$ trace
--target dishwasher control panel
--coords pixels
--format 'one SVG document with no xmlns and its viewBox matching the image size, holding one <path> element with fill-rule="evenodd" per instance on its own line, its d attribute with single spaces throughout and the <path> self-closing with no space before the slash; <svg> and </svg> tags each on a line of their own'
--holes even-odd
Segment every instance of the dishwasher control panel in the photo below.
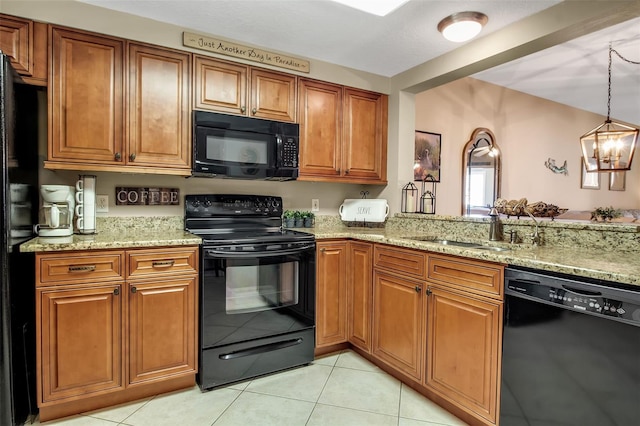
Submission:
<svg viewBox="0 0 640 426">
<path fill-rule="evenodd" d="M 541 301 L 548 304 L 561 305 L 569 309 L 619 319 L 640 325 L 640 292 L 636 292 L 594 284 L 570 280 L 526 271 L 508 270 L 505 273 L 505 293 L 521 295 L 529 299 Z"/>
</svg>

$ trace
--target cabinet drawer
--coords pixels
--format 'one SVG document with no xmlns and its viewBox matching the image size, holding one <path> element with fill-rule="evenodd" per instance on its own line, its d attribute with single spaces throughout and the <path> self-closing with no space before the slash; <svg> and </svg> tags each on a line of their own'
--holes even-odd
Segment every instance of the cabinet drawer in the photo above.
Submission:
<svg viewBox="0 0 640 426">
<path fill-rule="evenodd" d="M 198 254 L 197 247 L 184 247 L 186 248 L 156 249 L 128 251 L 128 278 L 148 277 L 149 276 L 181 273 L 197 273 L 197 266 Z"/>
<path fill-rule="evenodd" d="M 36 256 L 37 276 L 39 277 L 38 286 L 61 284 L 85 283 L 87 282 L 119 280 L 123 278 L 124 274 L 123 267 L 123 252 L 117 251 L 113 252 L 101 252 L 91 253 L 91 252 L 55 254 L 40 254 Z"/>
<path fill-rule="evenodd" d="M 374 264 L 375 268 L 379 268 L 398 273 L 415 278 L 422 279 L 426 279 L 426 261 L 427 255 L 425 252 L 389 246 L 376 245 L 374 249 Z"/>
<path fill-rule="evenodd" d="M 446 257 L 435 255 L 430 255 L 428 263 L 428 279 L 434 282 L 446 284 L 452 286 L 466 289 L 474 293 L 502 298 L 504 277 L 504 268 L 499 265 L 478 261 L 453 257 Z"/>
</svg>

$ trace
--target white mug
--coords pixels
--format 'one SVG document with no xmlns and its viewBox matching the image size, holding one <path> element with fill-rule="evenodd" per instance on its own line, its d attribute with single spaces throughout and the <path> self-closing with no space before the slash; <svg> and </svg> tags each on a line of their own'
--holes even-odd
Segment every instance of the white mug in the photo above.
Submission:
<svg viewBox="0 0 640 426">
<path fill-rule="evenodd" d="M 80 202 L 78 202 L 78 203 L 75 207 L 75 213 L 77 217 L 83 217 L 84 213 L 84 204 Z"/>
<path fill-rule="evenodd" d="M 76 201 L 78 204 L 82 204 L 84 202 L 84 198 L 83 196 L 84 192 L 82 189 L 78 189 L 78 184 L 82 183 L 79 181 L 76 187 L 75 197 Z"/>
</svg>

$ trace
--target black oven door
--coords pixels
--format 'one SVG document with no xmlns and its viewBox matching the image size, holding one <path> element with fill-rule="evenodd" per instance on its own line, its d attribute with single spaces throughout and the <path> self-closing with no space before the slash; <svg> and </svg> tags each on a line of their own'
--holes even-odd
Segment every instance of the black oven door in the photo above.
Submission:
<svg viewBox="0 0 640 426">
<path fill-rule="evenodd" d="M 237 178 L 254 179 L 265 179 L 273 174 L 272 170 L 276 168 L 277 138 L 274 134 L 200 126 L 196 126 L 194 142 L 194 172 L 210 175 L 218 175 Z"/>
<path fill-rule="evenodd" d="M 315 242 L 303 242 L 220 245 L 215 247 L 204 247 L 202 256 L 201 315 L 201 345 L 203 349 L 261 338 L 311 328 L 315 323 Z"/>
</svg>

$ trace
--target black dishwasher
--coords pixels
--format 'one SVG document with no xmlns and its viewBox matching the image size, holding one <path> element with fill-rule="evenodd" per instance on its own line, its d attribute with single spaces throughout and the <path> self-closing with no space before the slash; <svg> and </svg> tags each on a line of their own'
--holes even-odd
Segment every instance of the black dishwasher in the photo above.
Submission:
<svg viewBox="0 0 640 426">
<path fill-rule="evenodd" d="M 509 266 L 505 271 L 505 296 L 500 426 L 546 426 L 557 425 L 630 426 L 640 424 L 640 287 L 579 278 Z"/>
</svg>

